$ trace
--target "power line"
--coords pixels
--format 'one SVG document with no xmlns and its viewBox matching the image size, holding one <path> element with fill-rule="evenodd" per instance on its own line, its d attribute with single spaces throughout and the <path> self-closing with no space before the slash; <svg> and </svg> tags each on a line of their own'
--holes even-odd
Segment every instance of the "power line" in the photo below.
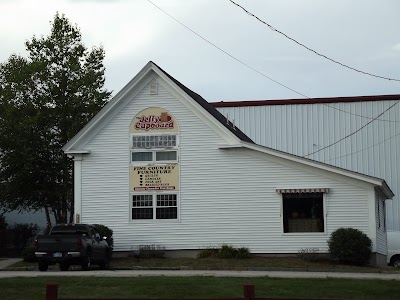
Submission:
<svg viewBox="0 0 400 300">
<path fill-rule="evenodd" d="M 219 47 L 202 36 L 190 28 L 168 13 L 151 1 L 147 0 L 150 3 L 155 7 L 171 18 L 185 28 L 200 38 L 220 51 L 253 71 L 274 82 L 285 88 L 294 92 L 308 99 L 312 99 L 311 98 L 285 85 L 275 80 L 254 68 L 233 56 L 226 51 Z M 331 145 L 329 145 L 317 151 L 304 156 L 305 157 L 329 147 L 345 139 L 359 131 L 374 121 L 380 116 L 391 108 L 399 102 L 396 103 L 383 112 L 359 129 L 351 134 L 343 138 Z M 334 107 L 324 104 L 328 107 L 335 109 Z M 339 110 L 348 113 L 353 114 L 343 110 L 338 109 Z M 369 119 L 370 117 L 361 116 Z"/>
<path fill-rule="evenodd" d="M 371 117 L 370 117 L 354 113 L 348 111 L 332 106 L 323 103 L 323 105 L 327 106 L 328 107 L 339 111 L 342 112 L 359 117 L 360 117 L 372 120 L 373 119 L 375 118 Z M 400 121 L 395 120 L 379 119 L 375 119 L 375 120 L 384 122 L 399 123 L 400 123 Z"/>
<path fill-rule="evenodd" d="M 379 117 L 399 103 L 400 101 L 398 101 L 392 105 L 377 116 L 373 119 L 355 131 L 348 135 L 340 139 L 335 142 L 328 145 L 320 149 L 308 154 L 303 156 L 304 157 L 306 157 L 319 152 L 336 144 L 353 135 L 361 130 L 365 127 L 372 123 L 374 121 Z"/>
<path fill-rule="evenodd" d="M 219 47 L 202 36 L 184 24 L 164 10 L 151 1 L 147 0 L 150 3 L 165 14 L 167 15 L 181 25 L 200 38 L 220 51 L 253 71 L 274 82 L 287 89 L 303 97 L 310 99 L 309 97 L 285 85 L 272 78 L 261 72 L 235 57 L 226 51 Z"/>
<path fill-rule="evenodd" d="M 345 64 L 331 58 L 314 50 L 307 46 L 301 43 L 282 32 L 278 30 L 271 25 L 261 19 L 252 13 L 247 10 L 242 6 L 238 4 L 232 0 L 229 0 L 230 2 L 240 8 L 244 11 L 250 16 L 256 19 L 260 22 L 266 25 L 270 29 L 280 34 L 302 47 L 312 52 L 317 55 L 322 57 L 328 60 L 341 66 L 349 69 L 363 74 L 366 75 L 374 77 L 391 81 L 396 81 L 400 82 L 400 79 L 393 78 L 377 75 L 357 69 Z"/>
<path fill-rule="evenodd" d="M 385 142 L 394 138 L 400 135 L 400 133 L 398 133 L 378 143 L 374 144 L 370 146 L 354 152 L 352 152 L 348 154 L 342 156 L 336 157 L 329 159 L 323 161 L 323 162 L 327 162 L 338 159 L 346 157 L 363 151 L 367 150 Z"/>
</svg>

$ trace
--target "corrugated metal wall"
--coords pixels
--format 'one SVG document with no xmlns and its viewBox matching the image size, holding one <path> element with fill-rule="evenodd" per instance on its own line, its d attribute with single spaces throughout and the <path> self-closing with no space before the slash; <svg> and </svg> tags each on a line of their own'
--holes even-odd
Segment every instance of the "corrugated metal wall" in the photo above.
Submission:
<svg viewBox="0 0 400 300">
<path fill-rule="evenodd" d="M 323 162 L 365 174 L 385 179 L 396 195 L 393 200 L 387 202 L 387 224 L 388 230 L 400 230 L 400 175 L 400 104 L 393 100 L 383 101 L 314 104 L 267 105 L 257 106 L 223 107 L 217 109 L 231 120 L 255 142 L 265 146 Z M 372 120 L 387 109 L 385 113 L 376 120 Z M 363 128 L 361 128 L 371 121 L 373 121 Z"/>
</svg>

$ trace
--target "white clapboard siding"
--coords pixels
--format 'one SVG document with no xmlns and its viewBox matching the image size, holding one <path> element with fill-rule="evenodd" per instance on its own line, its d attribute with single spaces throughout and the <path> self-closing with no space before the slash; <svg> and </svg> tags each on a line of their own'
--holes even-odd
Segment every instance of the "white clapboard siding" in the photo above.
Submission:
<svg viewBox="0 0 400 300">
<path fill-rule="evenodd" d="M 395 105 L 380 117 L 356 133 L 334 145 L 307 157 L 316 160 L 368 175 L 384 179 L 396 195 L 391 201 L 387 201 L 386 208 L 388 230 L 400 230 L 400 113 L 400 104 L 396 104 L 398 100 L 381 100 L 373 101 L 342 103 L 274 105 L 227 107 L 216 108 L 231 120 L 235 119 L 235 124 L 256 143 L 262 145 L 301 156 L 304 156 L 336 142 L 356 131 L 393 105 Z"/>
<path fill-rule="evenodd" d="M 188 108 L 170 94 L 159 81 L 158 95 L 149 95 L 149 86 L 145 88 L 90 141 L 84 148 L 91 151 L 82 161 L 82 223 L 100 223 L 114 229 L 115 251 L 128 251 L 139 245 L 148 245 L 152 244 L 165 246 L 167 250 L 180 249 L 195 249 L 227 243 L 239 246 L 249 247 L 252 253 L 294 253 L 303 248 L 316 248 L 326 251 L 329 234 L 339 227 L 346 226 L 358 228 L 373 237 L 376 233 L 370 232 L 368 204 L 373 188 L 353 184 L 355 180 L 344 180 L 322 175 L 310 167 L 306 170 L 282 163 L 276 158 L 268 159 L 267 155 L 252 154 L 253 150 L 239 149 L 218 149 L 218 144 L 223 144 L 225 140 L 193 114 Z M 180 129 L 180 175 L 179 220 L 149 220 L 131 221 L 129 215 L 129 127 L 132 120 L 138 112 L 149 107 L 161 107 L 169 111 L 178 121 Z M 331 190 L 326 196 L 327 233 L 282 235 L 281 204 L 281 196 L 275 190 L 283 187 L 325 187 Z"/>
</svg>

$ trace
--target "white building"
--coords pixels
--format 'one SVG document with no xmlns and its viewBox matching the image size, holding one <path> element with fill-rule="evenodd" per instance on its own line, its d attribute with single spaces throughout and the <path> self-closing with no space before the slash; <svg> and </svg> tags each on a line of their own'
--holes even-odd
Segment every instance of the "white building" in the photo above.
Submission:
<svg viewBox="0 0 400 300">
<path fill-rule="evenodd" d="M 228 117 L 256 143 L 271 148 L 301 156 L 364 174 L 385 179 L 395 194 L 392 201 L 388 201 L 386 206 L 387 222 L 387 229 L 391 231 L 400 231 L 400 106 L 400 95 L 387 95 L 383 96 L 348 97 L 257 101 L 225 102 L 210 103 L 224 115 Z"/>
<path fill-rule="evenodd" d="M 373 242 L 374 259 L 376 264 L 385 264 L 386 248 L 385 200 L 394 195 L 384 180 L 340 168 L 255 144 L 252 140 L 197 94 L 188 89 L 153 63 L 149 62 L 62 150 L 75 158 L 75 221 L 85 223 L 100 223 L 114 229 L 115 251 L 129 251 L 137 245 L 163 245 L 168 250 L 194 250 L 224 244 L 248 247 L 252 253 L 297 253 L 300 249 L 317 248 L 322 252 L 327 252 L 327 240 L 333 231 L 341 227 L 354 227 L 366 233 Z"/>
</svg>

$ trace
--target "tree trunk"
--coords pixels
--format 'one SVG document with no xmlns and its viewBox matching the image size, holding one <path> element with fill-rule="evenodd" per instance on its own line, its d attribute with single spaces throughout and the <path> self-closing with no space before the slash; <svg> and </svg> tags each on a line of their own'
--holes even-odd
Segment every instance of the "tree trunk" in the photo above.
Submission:
<svg viewBox="0 0 400 300">
<path fill-rule="evenodd" d="M 45 208 L 45 212 L 47 225 L 47 229 L 50 229 L 52 226 L 51 222 L 50 213 L 48 207 L 46 206 Z"/>
</svg>

